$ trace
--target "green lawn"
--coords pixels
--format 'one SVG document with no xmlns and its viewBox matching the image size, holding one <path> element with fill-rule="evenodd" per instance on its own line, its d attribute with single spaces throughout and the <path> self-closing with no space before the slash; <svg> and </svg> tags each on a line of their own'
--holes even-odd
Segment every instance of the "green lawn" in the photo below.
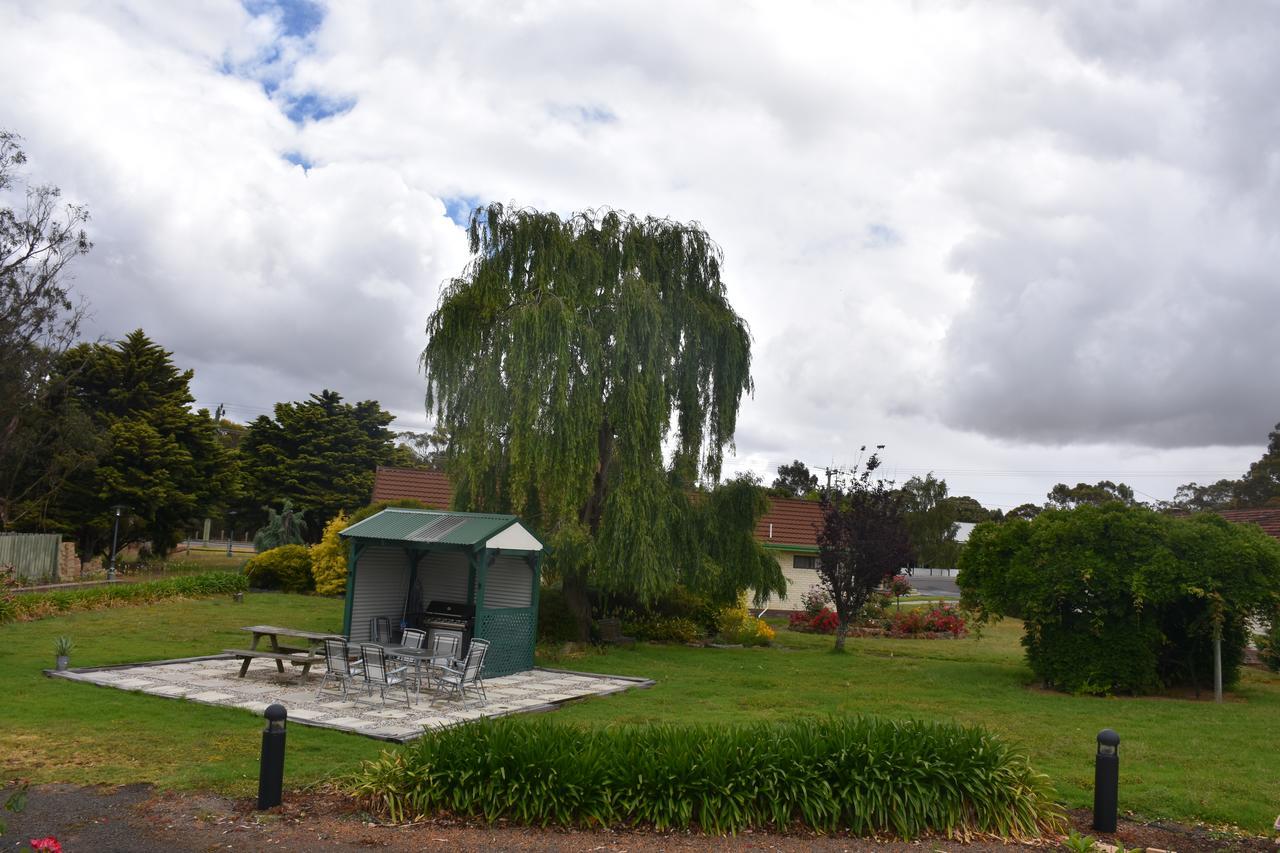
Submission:
<svg viewBox="0 0 1280 853">
<path fill-rule="evenodd" d="M 679 721 L 723 722 L 840 713 L 865 713 L 985 724 L 1025 749 L 1070 806 L 1090 806 L 1095 732 L 1109 725 L 1121 734 L 1121 805 L 1143 816 L 1237 824 L 1259 832 L 1271 827 L 1280 799 L 1280 774 L 1276 774 L 1275 722 L 1280 719 L 1280 677 L 1250 669 L 1234 698 L 1224 705 L 1168 699 L 1101 699 L 1050 694 L 1029 687 L 1016 623 L 1003 623 L 979 638 L 954 641 L 849 640 L 849 654 L 830 655 L 831 638 L 780 631 L 774 648 L 727 650 L 647 645 L 546 663 L 552 666 L 653 678 L 656 686 L 572 705 L 556 713 L 558 719 L 596 725 L 618 722 Z M 261 718 L 244 711 L 210 707 L 45 678 L 38 670 L 53 663 L 52 638 L 65 633 L 77 639 L 73 667 L 205 654 L 244 643 L 239 626 L 263 622 L 320 630 L 336 630 L 341 624 L 341 600 L 254 593 L 240 606 L 228 600 L 186 601 L 70 615 L 38 622 L 0 626 L 1 761 L 6 771 L 39 781 L 106 782 L 152 781 L 170 787 L 210 787 L 243 795 L 254 793 Z M 385 745 L 356 736 L 292 725 L 286 771 L 289 785 L 302 785 L 354 767 L 360 758 L 376 755 Z"/>
</svg>

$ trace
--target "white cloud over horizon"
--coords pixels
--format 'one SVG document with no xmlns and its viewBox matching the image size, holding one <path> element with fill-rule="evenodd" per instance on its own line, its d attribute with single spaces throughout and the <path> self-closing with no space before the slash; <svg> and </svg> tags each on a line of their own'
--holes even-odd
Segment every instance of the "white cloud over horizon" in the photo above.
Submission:
<svg viewBox="0 0 1280 853">
<path fill-rule="evenodd" d="M 93 333 L 117 338 L 140 326 L 196 372 L 196 396 L 243 419 L 329 386 L 350 399 L 379 399 L 407 428 L 425 424 L 417 356 L 439 287 L 468 261 L 458 211 L 477 201 L 509 201 L 565 212 L 601 206 L 701 222 L 724 250 L 730 299 L 754 330 L 756 396 L 744 401 L 733 469 L 766 473 L 795 457 L 815 466 L 852 463 L 864 443 L 887 443 L 887 470 L 903 477 L 933 469 L 992 507 L 1039 501 L 1054 482 L 1121 478 L 1151 496 L 1167 498 L 1179 483 L 1237 475 L 1257 457 L 1280 412 L 1280 354 L 1268 334 L 1279 313 L 1280 134 L 1279 12 L 1265 5 L 1207 9 L 1195 3 L 1141 3 L 1105 13 L 1039 4 L 607 4 L 205 2 L 185 4 L 67 2 L 10 4 L 0 11 L 0 74 L 9 81 L 0 126 L 23 134 L 33 173 L 91 208 L 94 251 L 76 266 L 76 286 L 94 305 Z"/>
</svg>

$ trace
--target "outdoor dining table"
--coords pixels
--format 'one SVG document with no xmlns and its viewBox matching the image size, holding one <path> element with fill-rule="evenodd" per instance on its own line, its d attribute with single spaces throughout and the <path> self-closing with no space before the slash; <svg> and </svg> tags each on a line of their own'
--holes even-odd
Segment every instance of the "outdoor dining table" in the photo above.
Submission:
<svg viewBox="0 0 1280 853">
<path fill-rule="evenodd" d="M 336 635 L 332 633 L 315 632 L 270 625 L 254 625 L 240 628 L 253 634 L 252 644 L 248 650 L 230 649 L 224 651 L 243 660 L 238 677 L 245 678 L 250 662 L 257 657 L 273 658 L 279 673 L 284 673 L 284 661 L 288 660 L 293 664 L 303 666 L 302 679 L 305 683 L 307 673 L 311 665 L 319 660 L 316 652 L 323 647 L 323 639 Z M 278 641 L 281 636 L 309 641 L 305 648 L 294 645 L 283 645 Z M 269 649 L 259 650 L 259 645 L 264 636 L 269 642 Z"/>
<path fill-rule="evenodd" d="M 435 654 L 429 649 L 412 646 L 381 644 L 387 655 L 402 658 L 412 659 L 414 663 L 415 687 L 415 699 L 420 698 L 421 676 L 421 668 L 424 662 L 431 664 L 453 660 L 453 656 L 447 654 L 441 655 Z"/>
</svg>

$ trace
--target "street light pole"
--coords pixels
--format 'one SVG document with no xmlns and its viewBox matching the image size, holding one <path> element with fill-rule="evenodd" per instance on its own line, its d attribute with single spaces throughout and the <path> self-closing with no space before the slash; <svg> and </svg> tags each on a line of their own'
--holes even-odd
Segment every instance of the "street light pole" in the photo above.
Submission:
<svg viewBox="0 0 1280 853">
<path fill-rule="evenodd" d="M 115 511 L 115 519 L 113 533 L 113 540 L 108 572 L 108 581 L 115 580 L 116 562 L 118 535 L 118 530 L 123 507 L 120 504 L 113 507 Z"/>
</svg>

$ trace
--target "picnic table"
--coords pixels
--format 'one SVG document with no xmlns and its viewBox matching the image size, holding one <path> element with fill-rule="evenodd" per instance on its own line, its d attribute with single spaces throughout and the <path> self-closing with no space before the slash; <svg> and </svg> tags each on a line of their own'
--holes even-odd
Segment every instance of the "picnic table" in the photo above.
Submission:
<svg viewBox="0 0 1280 853">
<path fill-rule="evenodd" d="M 224 653 L 233 655 L 242 661 L 239 677 L 244 679 L 252 659 L 263 658 L 274 660 L 279 673 L 284 674 L 284 662 L 302 667 L 301 681 L 305 682 L 310 667 L 324 658 L 316 653 L 322 648 L 324 638 L 336 636 L 332 633 L 314 632 L 271 625 L 256 625 L 241 628 L 241 630 L 252 633 L 254 638 L 249 649 L 223 649 Z M 279 640 L 281 636 L 309 641 L 304 648 L 298 645 L 282 645 Z M 259 644 L 264 637 L 269 640 L 269 649 L 259 649 Z"/>
</svg>

